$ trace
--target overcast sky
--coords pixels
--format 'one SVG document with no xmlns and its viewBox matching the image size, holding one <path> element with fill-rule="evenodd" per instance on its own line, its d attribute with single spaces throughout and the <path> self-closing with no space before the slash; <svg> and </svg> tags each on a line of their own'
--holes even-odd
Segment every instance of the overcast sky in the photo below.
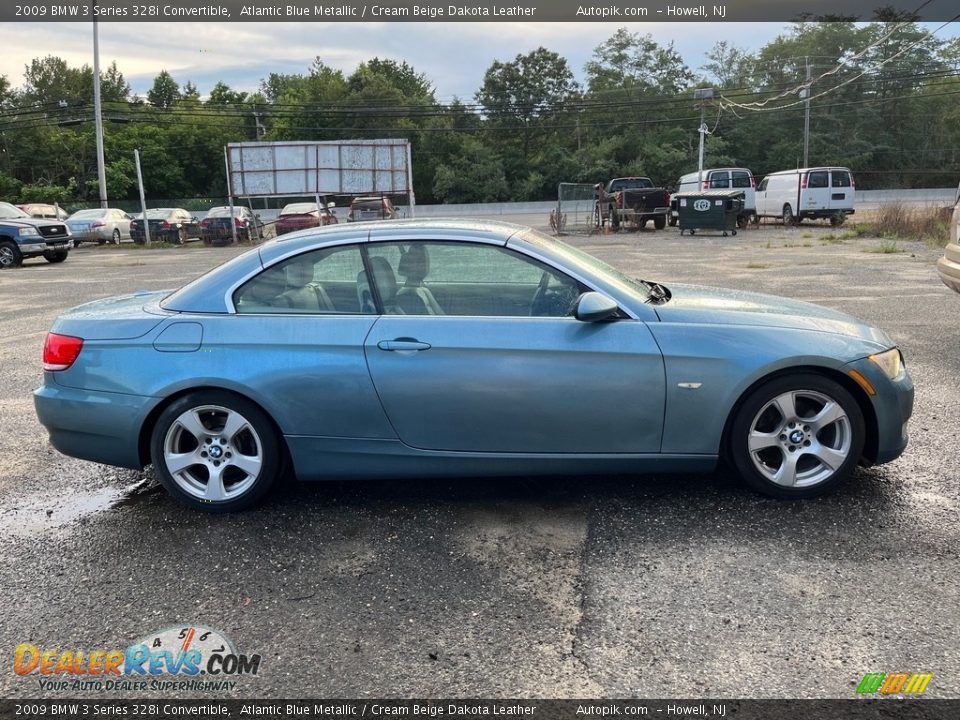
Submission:
<svg viewBox="0 0 960 720">
<path fill-rule="evenodd" d="M 219 79 L 239 90 L 253 91 L 270 72 L 305 73 L 315 57 L 348 74 L 361 62 L 375 56 L 406 61 L 434 82 L 438 100 L 448 101 L 455 95 L 469 100 L 482 83 L 483 74 L 494 60 L 510 60 L 541 45 L 564 56 L 579 79 L 583 79 L 583 67 L 595 47 L 622 26 L 653 35 L 660 44 L 672 42 L 695 71 L 704 63 L 704 52 L 722 38 L 753 51 L 786 29 L 785 25 L 770 23 L 723 24 L 719 23 L 370 23 L 262 23 L 144 24 L 100 23 L 100 52 L 102 68 L 115 60 L 136 94 L 146 93 L 159 71 L 167 69 L 181 85 L 191 79 L 205 95 Z M 4 48 L 0 58 L 0 71 L 16 88 L 23 84 L 23 67 L 34 58 L 50 54 L 60 56 L 74 66 L 92 63 L 92 25 L 88 23 L 3 23 Z"/>
<path fill-rule="evenodd" d="M 253 91 L 270 72 L 305 73 L 315 57 L 348 74 L 362 61 L 375 57 L 406 61 L 433 81 L 438 99 L 445 102 L 456 96 L 469 100 L 481 85 L 484 72 L 494 60 L 510 60 L 541 45 L 564 56 L 579 80 L 583 80 L 583 67 L 595 47 L 624 25 L 634 32 L 651 33 L 660 44 L 672 43 L 695 72 L 705 62 L 704 53 L 722 39 L 753 52 L 789 28 L 788 24 L 768 23 L 361 23 L 128 23 L 100 23 L 100 51 L 102 67 L 115 60 L 136 94 L 145 94 L 160 70 L 167 69 L 181 85 L 190 79 L 204 96 L 219 79 L 238 90 Z M 92 25 L 88 23 L 17 23 L 0 23 L 4 39 L 0 70 L 16 88 L 23 84 L 23 67 L 33 59 L 50 54 L 60 56 L 73 66 L 92 63 Z M 955 26 L 949 27 L 949 37 L 957 33 Z"/>
</svg>

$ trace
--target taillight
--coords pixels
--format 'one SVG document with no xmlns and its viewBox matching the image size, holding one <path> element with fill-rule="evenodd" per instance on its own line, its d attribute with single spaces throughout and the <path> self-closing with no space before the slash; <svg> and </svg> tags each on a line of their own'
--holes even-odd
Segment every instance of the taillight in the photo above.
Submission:
<svg viewBox="0 0 960 720">
<path fill-rule="evenodd" d="M 242 228 L 246 227 L 246 222 L 240 218 L 236 218 L 235 220 L 235 224 L 237 228 Z"/>
<path fill-rule="evenodd" d="M 101 221 L 97 221 L 93 223 L 91 227 L 93 228 L 97 228 L 104 227 L 105 223 Z"/>
<path fill-rule="evenodd" d="M 205 218 L 201 222 L 201 226 L 205 227 L 209 226 L 211 221 L 210 220 Z"/>
<path fill-rule="evenodd" d="M 707 180 L 703 181 L 702 190 L 708 190 L 709 188 L 709 181 L 705 181 Z"/>
<path fill-rule="evenodd" d="M 160 223 L 160 227 L 163 228 L 168 228 L 170 227 L 170 223 L 167 221 L 165 220 Z"/>
<path fill-rule="evenodd" d="M 81 338 L 53 333 L 48 333 L 44 344 L 43 355 L 43 367 L 45 371 L 62 371 L 67 369 L 74 363 L 82 348 L 84 342 Z"/>
<path fill-rule="evenodd" d="M 852 173 L 850 173 L 849 176 L 850 185 L 851 189 L 855 188 L 855 182 Z"/>
<path fill-rule="evenodd" d="M 756 181 L 754 176 L 752 176 L 750 177 L 751 189 L 755 189 L 756 185 Z"/>
<path fill-rule="evenodd" d="M 800 180 L 800 188 L 802 189 L 806 189 L 807 187 L 807 182 L 808 178 L 807 174 L 802 174 Z"/>
</svg>

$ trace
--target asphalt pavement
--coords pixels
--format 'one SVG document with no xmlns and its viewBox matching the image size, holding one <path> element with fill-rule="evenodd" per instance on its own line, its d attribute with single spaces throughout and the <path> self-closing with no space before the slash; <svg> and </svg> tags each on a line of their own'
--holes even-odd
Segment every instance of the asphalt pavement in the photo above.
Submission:
<svg viewBox="0 0 960 720">
<path fill-rule="evenodd" d="M 960 697 L 958 467 L 960 452 L 960 297 L 939 283 L 934 264 L 941 251 L 910 241 L 891 245 L 814 225 L 794 229 L 770 226 L 728 237 L 680 237 L 675 229 L 566 238 L 633 275 L 664 282 L 693 282 L 788 295 L 850 312 L 886 329 L 902 348 L 917 391 L 910 444 L 904 457 L 886 466 L 860 470 L 832 496 L 788 503 L 757 496 L 729 475 L 383 481 L 305 485 L 287 481 L 259 510 L 217 517 L 184 510 L 159 490 L 149 469 L 141 474 L 66 458 L 52 449 L 33 412 L 31 391 L 39 382 L 43 335 L 63 308 L 120 292 L 177 286 L 241 251 L 236 248 L 80 248 L 59 266 L 36 261 L 0 274 L 0 540 L 0 669 L 0 697 L 57 697 L 57 691 L 40 690 L 37 674 L 21 678 L 11 670 L 14 648 L 21 643 L 62 650 L 120 649 L 163 628 L 198 625 L 219 630 L 245 655 L 261 654 L 258 674 L 229 677 L 234 686 L 217 697 L 852 697 L 864 672 L 933 672 L 930 697 Z M 211 693 L 104 690 L 90 696 L 139 697 L 162 694 L 204 698 Z"/>
</svg>

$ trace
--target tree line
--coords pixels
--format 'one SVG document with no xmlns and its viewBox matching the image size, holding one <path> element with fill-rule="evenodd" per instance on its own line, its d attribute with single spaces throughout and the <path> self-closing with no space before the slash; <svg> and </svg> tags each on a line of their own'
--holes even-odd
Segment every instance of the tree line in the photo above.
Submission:
<svg viewBox="0 0 960 720">
<path fill-rule="evenodd" d="M 429 76 L 402 61 L 372 58 L 347 75 L 318 59 L 302 74 L 270 73 L 251 94 L 218 82 L 204 98 L 189 79 L 181 84 L 165 70 L 158 74 L 145 98 L 135 96 L 115 62 L 101 72 L 108 196 L 117 201 L 137 198 L 133 150 L 139 150 L 149 198 L 225 197 L 224 144 L 245 141 L 407 138 L 412 142 L 414 186 L 419 202 L 481 202 L 555 199 L 559 182 L 594 183 L 622 175 L 646 175 L 669 187 L 682 174 L 696 169 L 701 109 L 693 90 L 712 86 L 715 97 L 703 106 L 706 127 L 705 166 L 748 166 L 756 175 L 801 165 L 803 159 L 805 90 L 810 99 L 809 164 L 852 167 L 860 187 L 953 187 L 960 176 L 960 39 L 941 40 L 908 17 L 889 14 L 867 24 L 841 19 L 795 22 L 755 53 L 721 41 L 705 52 L 701 67 L 691 68 L 671 44 L 621 27 L 595 48 L 579 83 L 566 58 L 544 47 L 490 64 L 474 97 L 441 104 Z M 0 198 L 13 201 L 88 202 L 98 199 L 92 96 L 93 73 L 89 66 L 73 67 L 57 56 L 45 56 L 27 64 L 21 87 L 0 77 Z"/>
</svg>

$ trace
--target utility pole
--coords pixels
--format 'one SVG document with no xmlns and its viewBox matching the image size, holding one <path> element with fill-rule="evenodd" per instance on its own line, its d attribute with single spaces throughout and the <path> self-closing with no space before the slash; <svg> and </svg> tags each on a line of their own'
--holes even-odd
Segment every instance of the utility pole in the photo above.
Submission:
<svg viewBox="0 0 960 720">
<path fill-rule="evenodd" d="M 95 130 L 100 208 L 108 208 L 103 139 L 103 125 L 101 99 L 101 81 L 99 65 L 99 53 L 98 24 L 96 18 L 96 0 L 92 0 L 93 16 L 93 30 L 94 60 L 93 71 L 94 93 Z"/>
<path fill-rule="evenodd" d="M 148 247 L 151 243 L 150 232 L 145 198 L 145 194 L 142 177 L 139 150 L 135 148 L 134 153 L 135 164 L 138 182 L 139 191 L 142 213 L 143 224 L 145 237 L 145 243 Z"/>
<path fill-rule="evenodd" d="M 705 122 L 705 109 L 707 101 L 712 99 L 714 95 L 714 88 L 702 88 L 694 91 L 694 98 L 700 101 L 699 105 L 701 113 L 699 131 L 698 175 L 697 191 L 702 191 L 702 181 L 704 158 L 704 151 L 705 135 L 709 133 Z"/>
<path fill-rule="evenodd" d="M 806 72 L 806 82 L 805 86 L 801 92 L 801 96 L 805 101 L 804 143 L 804 154 L 803 167 L 809 167 L 809 137 L 810 115 L 810 96 L 811 74 L 811 67 L 809 63 L 809 58 L 805 56 Z"/>
</svg>

